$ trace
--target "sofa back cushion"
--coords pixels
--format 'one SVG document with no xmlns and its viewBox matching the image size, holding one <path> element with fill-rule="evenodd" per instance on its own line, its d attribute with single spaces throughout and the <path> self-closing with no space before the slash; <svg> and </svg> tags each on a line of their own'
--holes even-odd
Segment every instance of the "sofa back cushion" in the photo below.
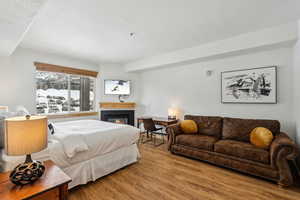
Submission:
<svg viewBox="0 0 300 200">
<path fill-rule="evenodd" d="M 249 119 L 229 118 L 224 118 L 223 120 L 222 139 L 228 139 L 241 141 L 250 142 L 250 135 L 252 130 L 257 127 L 263 127 L 268 129 L 272 132 L 274 136 L 280 133 L 280 125 L 279 121 L 275 120 L 265 120 Z"/>
<path fill-rule="evenodd" d="M 201 116 L 194 115 L 186 115 L 185 118 L 185 120 L 193 120 L 197 123 L 198 129 L 198 133 L 200 134 L 209 136 L 213 136 L 217 138 L 221 138 L 222 130 L 222 118 L 220 117 Z"/>
</svg>

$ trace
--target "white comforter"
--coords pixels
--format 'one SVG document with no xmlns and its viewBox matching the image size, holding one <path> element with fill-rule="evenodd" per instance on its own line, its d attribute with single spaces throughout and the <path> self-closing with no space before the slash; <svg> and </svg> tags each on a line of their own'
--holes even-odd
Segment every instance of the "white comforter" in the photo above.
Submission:
<svg viewBox="0 0 300 200">
<path fill-rule="evenodd" d="M 49 137 L 48 148 L 40 152 L 32 154 L 33 159 L 42 161 L 50 159 L 54 161 L 59 166 L 65 169 L 70 166 L 76 166 L 74 165 L 103 155 L 107 155 L 112 152 L 116 152 L 121 149 L 125 149 L 137 142 L 139 134 L 139 129 L 126 125 L 121 125 L 95 120 L 77 120 L 79 121 L 74 121 L 54 123 L 56 130 L 55 134 Z M 18 164 L 24 161 L 25 156 L 7 156 L 0 148 L 0 170 L 2 165 L 4 171 L 10 170 Z"/>
<path fill-rule="evenodd" d="M 51 144 L 51 148 L 49 148 L 52 159 L 59 163 L 61 167 L 67 166 L 75 163 L 84 161 L 100 155 L 103 155 L 124 147 L 129 146 L 137 142 L 139 135 L 139 129 L 128 125 L 123 125 L 106 122 L 95 120 L 79 120 L 77 121 L 60 122 L 54 124 L 55 133 L 50 140 Z"/>
</svg>

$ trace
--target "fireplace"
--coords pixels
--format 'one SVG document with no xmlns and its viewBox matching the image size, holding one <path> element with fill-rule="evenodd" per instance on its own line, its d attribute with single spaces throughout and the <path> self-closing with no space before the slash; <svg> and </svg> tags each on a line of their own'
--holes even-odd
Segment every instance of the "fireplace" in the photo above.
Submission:
<svg viewBox="0 0 300 200">
<path fill-rule="evenodd" d="M 122 118 L 109 118 L 107 121 L 114 123 L 121 124 L 128 124 L 128 118 L 126 117 Z"/>
<path fill-rule="evenodd" d="M 101 119 L 102 121 L 106 121 L 121 124 L 128 124 L 134 126 L 134 110 L 102 110 L 101 113 Z"/>
</svg>

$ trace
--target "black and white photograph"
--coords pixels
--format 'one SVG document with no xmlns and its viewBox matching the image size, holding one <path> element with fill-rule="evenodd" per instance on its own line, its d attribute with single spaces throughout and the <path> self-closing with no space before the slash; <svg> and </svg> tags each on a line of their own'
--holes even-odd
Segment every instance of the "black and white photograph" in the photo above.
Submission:
<svg viewBox="0 0 300 200">
<path fill-rule="evenodd" d="M 221 73 L 222 89 L 222 103 L 273 103 L 277 103 L 277 90 L 276 86 L 277 86 L 276 80 L 277 66 L 273 66 L 269 67 L 256 68 L 244 70 L 240 70 L 224 72 Z"/>
</svg>

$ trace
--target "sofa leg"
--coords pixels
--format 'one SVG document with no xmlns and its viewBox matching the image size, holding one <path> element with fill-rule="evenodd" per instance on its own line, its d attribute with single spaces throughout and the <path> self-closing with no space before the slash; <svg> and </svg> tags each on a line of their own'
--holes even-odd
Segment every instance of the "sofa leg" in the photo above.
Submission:
<svg viewBox="0 0 300 200">
<path fill-rule="evenodd" d="M 277 182 L 279 183 L 277 183 L 280 188 L 288 187 L 289 186 L 293 184 L 293 178 L 288 178 L 290 179 L 284 178 L 286 179 L 282 179 Z"/>
<path fill-rule="evenodd" d="M 279 188 L 284 189 L 288 187 L 288 185 L 278 182 L 277 185 L 278 183 Z"/>
</svg>

